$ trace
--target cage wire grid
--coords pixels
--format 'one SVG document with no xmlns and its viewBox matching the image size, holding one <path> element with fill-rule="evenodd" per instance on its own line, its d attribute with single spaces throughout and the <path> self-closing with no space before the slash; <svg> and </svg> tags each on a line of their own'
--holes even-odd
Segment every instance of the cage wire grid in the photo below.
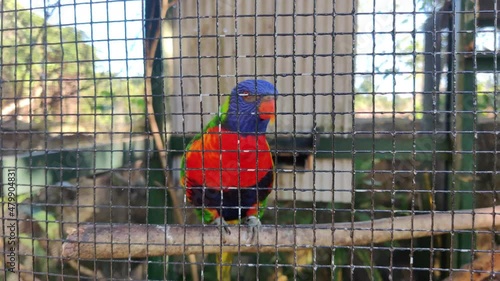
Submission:
<svg viewBox="0 0 500 281">
<path fill-rule="evenodd" d="M 498 106 L 500 33 L 498 1 L 341 1 L 268 1 L 130 0 L 68 1 L 0 0 L 0 146 L 2 201 L 1 280 L 217 280 L 219 273 L 227 280 L 497 280 L 500 257 L 497 252 Z M 216 213 L 228 220 L 238 218 L 228 226 L 211 224 Z M 260 227 L 252 229 L 246 219 L 261 212 Z M 225 253 L 234 253 L 233 261 L 221 260 Z M 274 122 L 263 121 L 273 115 Z"/>
</svg>

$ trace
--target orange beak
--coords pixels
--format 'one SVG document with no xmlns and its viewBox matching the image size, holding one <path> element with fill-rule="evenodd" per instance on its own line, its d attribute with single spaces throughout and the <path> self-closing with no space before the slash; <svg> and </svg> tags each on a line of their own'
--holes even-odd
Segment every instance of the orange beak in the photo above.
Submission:
<svg viewBox="0 0 500 281">
<path fill-rule="evenodd" d="M 274 120 L 275 116 L 275 100 L 273 99 L 267 99 L 269 100 L 264 100 L 260 103 L 259 110 L 258 108 L 260 118 L 266 120 L 264 119 L 269 119 Z"/>
</svg>

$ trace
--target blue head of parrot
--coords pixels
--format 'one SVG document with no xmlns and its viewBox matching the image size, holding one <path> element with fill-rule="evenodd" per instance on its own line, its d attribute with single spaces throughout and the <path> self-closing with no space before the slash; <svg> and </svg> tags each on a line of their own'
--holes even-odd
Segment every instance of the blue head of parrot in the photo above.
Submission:
<svg viewBox="0 0 500 281">
<path fill-rule="evenodd" d="M 273 120 L 275 116 L 275 101 L 278 93 L 274 85 L 264 80 L 246 80 L 237 84 L 231 93 L 225 119 L 223 124 L 227 129 L 244 134 L 255 133 L 264 133 L 270 120 Z"/>
</svg>

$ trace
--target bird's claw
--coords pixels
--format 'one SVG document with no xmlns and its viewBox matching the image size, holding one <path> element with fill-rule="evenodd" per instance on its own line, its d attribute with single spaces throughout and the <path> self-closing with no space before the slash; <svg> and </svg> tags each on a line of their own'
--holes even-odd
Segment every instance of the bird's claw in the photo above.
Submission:
<svg viewBox="0 0 500 281">
<path fill-rule="evenodd" d="M 248 240 L 253 242 L 256 237 L 256 233 L 260 230 L 261 224 L 260 219 L 254 216 L 250 216 L 245 219 L 245 223 L 249 228 L 249 234 L 250 240 Z"/>
<path fill-rule="evenodd" d="M 221 217 L 219 217 L 213 221 L 212 224 L 217 226 L 222 227 L 223 231 L 222 234 L 225 235 L 225 234 L 230 235 L 231 233 L 229 226 L 229 224 Z"/>
</svg>

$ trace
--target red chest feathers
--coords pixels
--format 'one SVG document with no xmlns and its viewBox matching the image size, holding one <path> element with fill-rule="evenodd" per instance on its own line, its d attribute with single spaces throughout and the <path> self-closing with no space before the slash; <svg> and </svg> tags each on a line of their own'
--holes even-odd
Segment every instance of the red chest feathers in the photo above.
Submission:
<svg viewBox="0 0 500 281">
<path fill-rule="evenodd" d="M 193 142 L 186 155 L 185 165 L 186 169 L 186 186 L 202 186 L 215 188 L 246 187 L 255 186 L 269 171 L 273 169 L 273 162 L 267 141 L 264 135 L 254 135 L 244 136 L 216 128 L 211 128 L 201 138 Z"/>
</svg>

